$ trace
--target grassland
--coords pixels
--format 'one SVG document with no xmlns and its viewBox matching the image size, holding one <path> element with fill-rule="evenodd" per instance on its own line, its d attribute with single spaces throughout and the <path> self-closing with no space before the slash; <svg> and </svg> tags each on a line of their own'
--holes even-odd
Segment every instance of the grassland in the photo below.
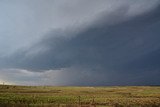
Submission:
<svg viewBox="0 0 160 107">
<path fill-rule="evenodd" d="M 89 107 L 89 106 L 96 107 L 94 106 L 101 107 L 160 107 L 160 87 L 139 86 L 134 86 L 130 87 L 126 86 L 120 87 L 60 87 L 40 86 L 18 86 L 0 85 L 0 107 L 36 107 L 34 106 L 43 107 L 78 107 L 82 106 Z"/>
</svg>

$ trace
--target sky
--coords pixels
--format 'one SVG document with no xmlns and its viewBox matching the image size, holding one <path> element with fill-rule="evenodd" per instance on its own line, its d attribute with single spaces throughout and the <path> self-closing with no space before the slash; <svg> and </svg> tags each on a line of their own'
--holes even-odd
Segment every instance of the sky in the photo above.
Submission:
<svg viewBox="0 0 160 107">
<path fill-rule="evenodd" d="M 127 85 L 160 85 L 160 29 L 160 0 L 11 0 L 0 0 L 0 83 L 20 85 L 41 85 L 64 86 L 104 86 Z"/>
</svg>

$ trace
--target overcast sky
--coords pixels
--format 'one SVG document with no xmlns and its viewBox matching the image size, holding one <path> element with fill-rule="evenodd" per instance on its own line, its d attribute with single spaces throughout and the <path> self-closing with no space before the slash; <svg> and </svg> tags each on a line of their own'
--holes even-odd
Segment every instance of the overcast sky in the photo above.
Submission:
<svg viewBox="0 0 160 107">
<path fill-rule="evenodd" d="M 8 84 L 27 85 L 85 85 L 93 86 L 116 85 L 160 85 L 160 38 L 160 0 L 11 0 L 0 0 L 0 83 L 4 82 Z"/>
</svg>

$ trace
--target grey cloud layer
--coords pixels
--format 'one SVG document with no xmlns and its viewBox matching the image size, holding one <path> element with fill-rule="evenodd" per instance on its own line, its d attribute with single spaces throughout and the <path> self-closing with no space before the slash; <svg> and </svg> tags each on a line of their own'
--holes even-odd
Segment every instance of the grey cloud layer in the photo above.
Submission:
<svg viewBox="0 0 160 107">
<path fill-rule="evenodd" d="M 98 0 L 100 1 L 94 0 L 68 0 L 70 1 L 62 0 L 32 0 L 34 1 L 26 0 L 17 0 L 11 1 L 5 0 L 1 0 L 0 3 L 0 28 L 1 26 L 0 33 L 0 55 L 2 56 L 6 56 L 11 54 L 18 50 L 20 48 L 24 48 L 28 47 L 38 40 L 48 32 L 52 30 L 53 29 L 58 29 L 56 28 L 63 29 L 69 28 L 71 27 L 75 29 L 84 29 L 89 25 L 92 23 L 96 23 L 95 20 L 101 21 L 97 19 L 105 14 L 106 16 L 116 10 L 120 7 L 127 6 L 129 7 L 128 13 L 125 14 L 127 15 L 122 19 L 127 19 L 125 17 L 132 17 L 143 13 L 151 10 L 156 7 L 159 3 L 159 0 L 133 0 L 135 1 L 129 0 Z M 117 20 L 110 20 L 107 22 L 114 22 L 120 19 L 115 19 Z"/>
<path fill-rule="evenodd" d="M 80 24 L 80 30 L 78 30 L 72 26 L 68 29 L 56 29 L 49 32 L 38 42 L 26 49 L 20 50 L 9 56 L 5 57 L 1 57 L 0 68 L 5 69 L 9 69 L 13 68 L 18 70 L 23 69 L 33 71 L 37 71 L 34 73 L 45 73 L 42 71 L 55 70 L 60 71 L 58 77 L 68 82 L 64 83 L 62 80 L 58 80 L 59 84 L 66 85 L 157 85 L 160 81 L 158 77 L 160 68 L 159 66 L 160 62 L 160 56 L 159 58 L 160 48 L 159 38 L 160 30 L 159 32 L 160 22 L 160 6 L 156 6 L 160 3 L 156 1 L 134 1 L 123 0 L 122 2 L 115 1 L 108 1 L 109 3 L 119 5 L 114 9 L 111 8 L 111 12 L 103 11 L 97 14 L 100 15 L 92 20 L 91 23 L 86 26 L 85 24 Z M 79 1 L 73 1 L 73 6 L 77 6 L 77 4 L 83 4 L 90 1 L 83 2 Z M 142 6 L 149 2 L 153 5 L 147 5 L 140 11 L 136 10 L 136 8 L 141 8 L 138 6 Z M 64 6 L 65 9 L 70 9 L 75 8 L 69 5 Z M 93 1 L 92 7 L 97 3 L 103 4 L 100 2 Z M 44 75 L 56 75 L 49 72 L 49 73 Z M 81 9 L 75 10 L 81 13 Z M 87 4 L 84 8 L 89 8 Z M 11 72 L 15 72 L 14 70 L 10 70 Z M 36 78 L 40 77 L 44 76 L 36 76 Z M 82 25 L 84 25 L 84 30 Z M 154 79 L 151 78 L 154 76 Z"/>
</svg>

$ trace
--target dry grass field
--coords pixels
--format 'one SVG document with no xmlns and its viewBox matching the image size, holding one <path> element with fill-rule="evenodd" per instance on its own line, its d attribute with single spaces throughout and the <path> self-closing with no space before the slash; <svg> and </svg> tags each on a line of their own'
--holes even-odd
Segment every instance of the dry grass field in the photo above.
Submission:
<svg viewBox="0 0 160 107">
<path fill-rule="evenodd" d="M 120 87 L 116 86 L 110 87 L 61 87 L 41 86 L 20 86 L 4 85 L 0 85 L 0 107 L 160 107 L 160 87 L 153 86 L 124 86 Z"/>
</svg>

